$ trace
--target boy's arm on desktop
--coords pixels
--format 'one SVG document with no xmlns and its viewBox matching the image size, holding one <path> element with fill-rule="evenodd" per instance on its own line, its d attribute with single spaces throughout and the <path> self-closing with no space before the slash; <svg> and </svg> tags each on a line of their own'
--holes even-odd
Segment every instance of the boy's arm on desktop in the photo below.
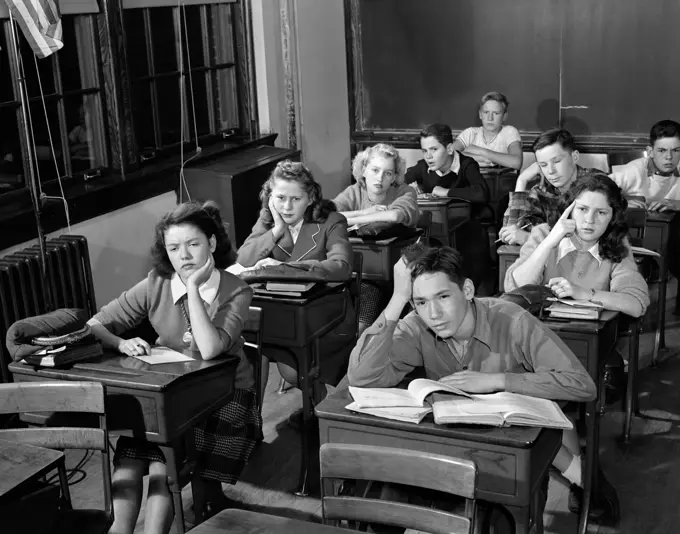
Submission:
<svg viewBox="0 0 680 534">
<path fill-rule="evenodd" d="M 519 142 L 513 142 L 508 148 L 508 152 L 499 152 L 477 146 L 478 145 L 471 145 L 465 148 L 464 153 L 466 155 L 483 157 L 498 165 L 519 170 L 522 165 L 523 155 L 521 145 Z"/>
</svg>

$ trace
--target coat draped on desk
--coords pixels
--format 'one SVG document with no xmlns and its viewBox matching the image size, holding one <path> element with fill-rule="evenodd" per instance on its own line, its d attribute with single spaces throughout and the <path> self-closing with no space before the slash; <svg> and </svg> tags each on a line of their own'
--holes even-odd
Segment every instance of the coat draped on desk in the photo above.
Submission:
<svg viewBox="0 0 680 534">
<path fill-rule="evenodd" d="M 259 219 L 254 226 L 251 233 L 239 250 L 237 262 L 245 267 L 251 267 L 262 259 L 271 257 L 284 263 L 308 263 L 327 272 L 329 281 L 346 281 L 352 276 L 352 250 L 347 231 L 347 222 L 345 217 L 335 212 L 329 212 L 324 220 L 303 222 L 297 240 L 293 241 L 288 231 L 278 240 L 274 240 L 268 210 L 263 209 Z M 349 291 L 345 289 L 345 319 L 341 324 L 320 339 L 319 364 L 318 378 L 321 382 L 336 385 L 346 372 L 350 353 L 356 339 L 356 318 Z M 268 346 L 265 355 L 269 358 L 297 369 L 297 358 L 285 348 Z M 276 318 L 265 318 L 265 320 L 276 320 Z"/>
</svg>

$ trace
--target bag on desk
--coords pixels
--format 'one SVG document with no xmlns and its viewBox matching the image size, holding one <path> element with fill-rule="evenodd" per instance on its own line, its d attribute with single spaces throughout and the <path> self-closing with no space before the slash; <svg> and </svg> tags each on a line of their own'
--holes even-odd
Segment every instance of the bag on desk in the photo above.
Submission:
<svg viewBox="0 0 680 534">
<path fill-rule="evenodd" d="M 365 240 L 373 240 L 377 241 L 395 237 L 404 238 L 414 237 L 420 232 L 415 228 L 408 227 L 400 223 L 396 224 L 380 222 L 381 223 L 371 223 L 364 225 L 349 233 L 349 237 L 359 237 Z"/>
<path fill-rule="evenodd" d="M 278 265 L 271 265 L 255 269 L 251 269 L 244 271 L 240 274 L 240 278 L 249 284 L 257 282 L 279 281 L 302 282 L 320 282 L 324 283 L 328 281 L 329 273 L 323 268 L 305 263 L 282 263 Z"/>
<path fill-rule="evenodd" d="M 547 287 L 543 285 L 529 284 L 505 293 L 500 296 L 500 298 L 514 303 L 525 309 L 535 316 L 540 318 L 544 307 L 552 302 L 547 301 L 548 297 L 555 297 L 554 293 Z"/>
<path fill-rule="evenodd" d="M 67 309 L 63 308 L 38 316 L 31 317 L 17 321 L 11 325 L 7 332 L 6 339 L 6 346 L 13 360 L 18 361 L 24 360 L 31 365 L 54 367 L 67 366 L 79 361 L 103 354 L 101 345 L 91 333 L 90 328 L 87 324 L 87 313 L 81 309 Z"/>
</svg>

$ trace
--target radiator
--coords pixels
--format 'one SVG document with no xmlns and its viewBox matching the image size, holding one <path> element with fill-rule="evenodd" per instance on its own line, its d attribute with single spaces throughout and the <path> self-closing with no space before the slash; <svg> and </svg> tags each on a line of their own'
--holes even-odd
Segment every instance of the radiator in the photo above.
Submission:
<svg viewBox="0 0 680 534">
<path fill-rule="evenodd" d="M 0 369 L 3 383 L 11 381 L 8 365 L 11 360 L 5 346 L 6 331 L 15 321 L 28 317 L 48 312 L 40 271 L 39 245 L 36 245 L 0 258 Z M 47 240 L 47 256 L 46 260 L 47 282 L 51 290 L 54 308 L 83 308 L 90 317 L 96 313 L 96 302 L 87 240 L 84 236 L 65 235 Z"/>
</svg>

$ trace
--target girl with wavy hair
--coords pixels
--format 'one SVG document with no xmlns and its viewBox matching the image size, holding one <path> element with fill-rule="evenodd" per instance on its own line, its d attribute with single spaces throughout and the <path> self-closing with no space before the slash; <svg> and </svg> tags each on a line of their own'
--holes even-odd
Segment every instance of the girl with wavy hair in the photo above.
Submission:
<svg viewBox="0 0 680 534">
<path fill-rule="evenodd" d="M 190 433 L 196 453 L 195 476 L 201 478 L 210 503 L 224 507 L 225 498 L 220 482 L 235 484 L 257 441 L 262 439 L 262 423 L 255 392 L 253 370 L 244 353 L 241 333 L 247 317 L 253 293 L 251 288 L 238 278 L 224 270 L 234 263 L 235 254 L 225 230 L 217 205 L 213 202 L 189 202 L 181 204 L 163 216 L 156 225 L 152 256 L 155 265 L 146 278 L 105 306 L 88 323 L 103 346 L 129 356 L 149 355 L 152 349 L 147 341 L 139 337 L 127 339 L 120 337 L 148 318 L 158 337 L 155 343 L 205 361 L 229 354 L 239 358 L 236 374 L 235 394 L 231 401 L 216 410 Z M 113 534 L 133 533 L 139 513 L 143 491 L 142 476 L 149 474 L 145 524 L 145 533 L 169 533 L 173 515 L 172 501 L 168 485 L 166 459 L 160 448 L 142 439 L 121 436 L 116 443 L 112 481 L 114 522 L 109 532 Z M 147 365 L 131 357 L 128 366 Z"/>
<path fill-rule="evenodd" d="M 506 291 L 528 284 L 547 284 L 557 297 L 601 302 L 605 309 L 620 311 L 633 317 L 641 317 L 649 304 L 648 288 L 636 265 L 629 245 L 626 218 L 627 202 L 620 189 L 606 174 L 595 170 L 588 170 L 583 173 L 572 186 L 558 208 L 547 213 L 547 222 L 534 227 L 526 243 L 522 246 L 519 257 L 506 273 L 505 284 Z"/>
<path fill-rule="evenodd" d="M 248 237 L 238 251 L 238 263 L 247 268 L 256 268 L 285 263 L 301 263 L 326 273 L 326 281 L 346 281 L 352 276 L 352 249 L 349 241 L 346 218 L 337 212 L 334 203 L 323 198 L 321 187 L 314 179 L 309 169 L 302 163 L 287 160 L 277 164 L 270 177 L 263 185 L 260 195 L 262 206 L 259 218 Z M 315 383 L 314 397 L 318 402 L 325 394 L 324 383 L 336 385 L 346 372 L 349 356 L 356 334 L 356 320 L 349 292 L 345 290 L 344 294 L 346 314 L 345 319 L 336 329 L 321 337 L 318 379 Z M 277 361 L 280 374 L 288 383 L 298 385 L 297 360 L 287 349 L 269 346 L 262 367 L 263 392 L 268 380 L 269 358 Z M 265 320 L 277 320 L 273 317 Z"/>
</svg>

